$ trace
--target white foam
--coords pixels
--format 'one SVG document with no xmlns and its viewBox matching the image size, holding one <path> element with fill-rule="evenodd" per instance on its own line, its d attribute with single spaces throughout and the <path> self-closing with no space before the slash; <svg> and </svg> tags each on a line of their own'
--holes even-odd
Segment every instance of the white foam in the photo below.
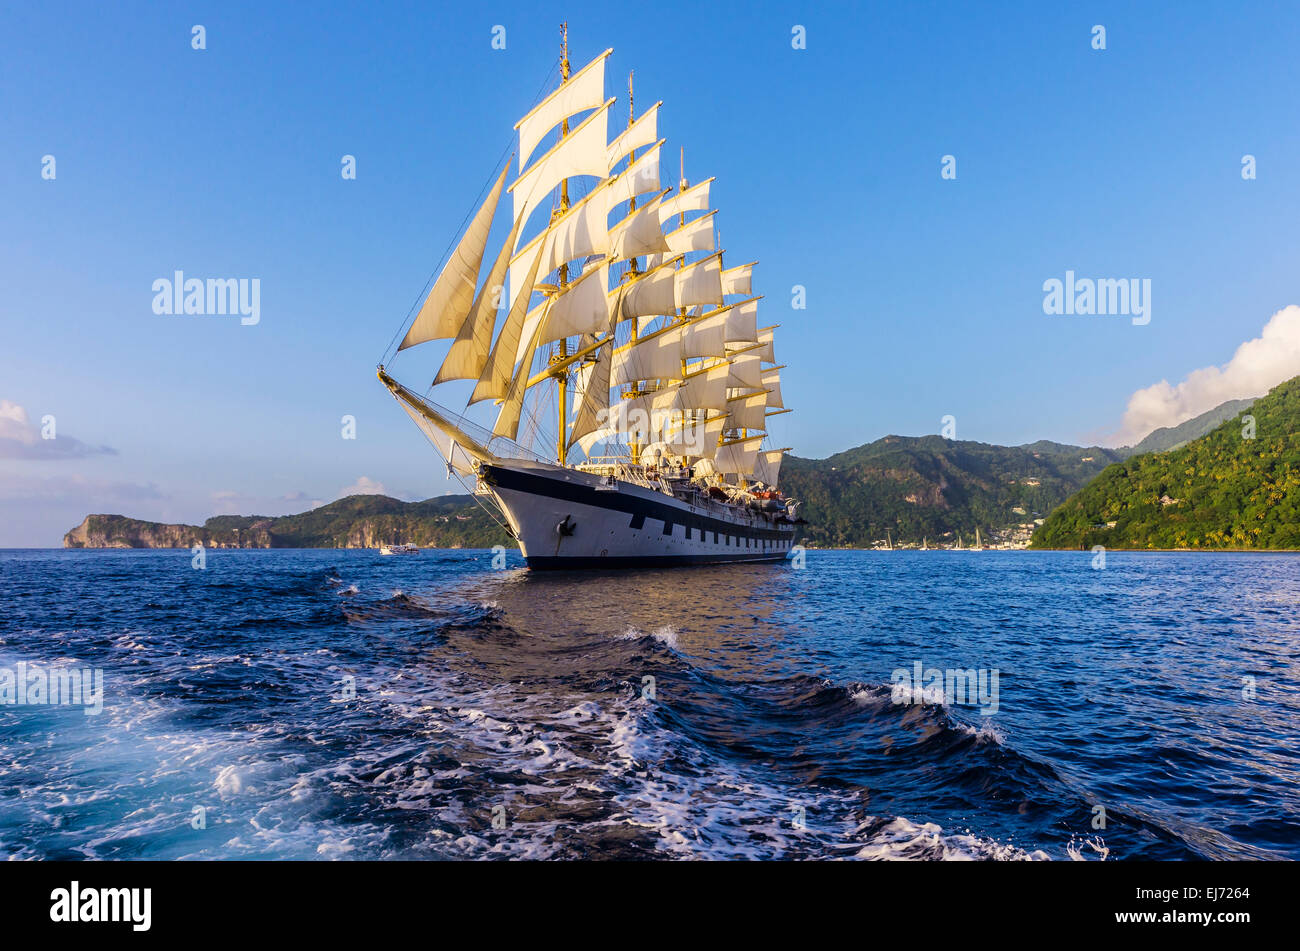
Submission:
<svg viewBox="0 0 1300 951">
<path fill-rule="evenodd" d="M 1066 848 L 1067 856 L 1073 861 L 1085 861 L 1089 858 L 1082 850 L 1086 846 L 1099 856 L 1098 861 L 1105 861 L 1111 852 L 1099 835 L 1091 839 L 1084 839 L 1078 842 L 1073 836 Z"/>
<path fill-rule="evenodd" d="M 955 722 L 954 726 L 963 732 L 974 737 L 980 742 L 990 742 L 1003 746 L 1005 742 L 1005 735 L 995 726 L 990 718 L 984 718 L 977 727 L 961 722 Z"/>
<path fill-rule="evenodd" d="M 237 766 L 232 765 L 224 768 L 220 771 L 213 784 L 218 793 L 223 797 L 237 795 L 243 791 L 243 780 L 239 774 Z"/>
<path fill-rule="evenodd" d="M 934 823 L 917 824 L 902 817 L 897 817 L 873 833 L 869 842 L 857 852 L 857 857 L 872 860 L 934 860 L 957 861 L 986 860 L 1047 860 L 1049 856 L 1040 850 L 1028 852 L 1013 846 L 968 834 L 944 834 L 940 826 Z"/>
<path fill-rule="evenodd" d="M 672 625 L 664 625 L 651 630 L 648 634 L 635 627 L 628 628 L 621 636 L 621 640 L 638 640 L 648 636 L 667 647 L 674 650 L 678 647 L 678 632 Z"/>
</svg>

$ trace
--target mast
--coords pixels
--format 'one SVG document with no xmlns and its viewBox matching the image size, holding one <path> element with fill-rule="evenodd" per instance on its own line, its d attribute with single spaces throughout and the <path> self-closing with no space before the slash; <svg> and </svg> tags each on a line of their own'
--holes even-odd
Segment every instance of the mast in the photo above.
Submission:
<svg viewBox="0 0 1300 951">
<path fill-rule="evenodd" d="M 557 459 L 561 466 L 566 465 L 567 453 L 567 393 L 568 371 L 566 364 L 557 374 L 558 433 L 557 438 Z M 568 81 L 570 74 L 570 65 L 567 54 L 567 21 L 561 24 L 561 53 L 560 57 L 561 85 Z M 570 208 L 567 177 L 561 182 L 560 215 Z M 568 267 L 566 262 L 560 266 L 558 273 L 561 294 L 568 284 Z M 557 360 L 562 362 L 567 356 L 567 338 L 561 338 L 558 345 Z M 569 134 L 569 120 L 565 118 L 561 128 L 561 139 Z"/>
<path fill-rule="evenodd" d="M 679 178 L 678 195 L 684 193 L 689 187 L 684 171 L 684 145 L 680 148 L 679 165 Z M 678 309 L 678 320 L 683 322 L 687 313 L 687 308 L 683 307 Z M 685 225 L 685 210 L 678 214 L 678 223 L 680 227 Z M 679 270 L 685 266 L 684 256 L 676 265 Z M 685 371 L 685 361 L 683 361 L 683 374 Z"/>
<path fill-rule="evenodd" d="M 681 146 L 679 154 L 679 172 L 678 195 L 684 193 L 689 186 L 684 171 L 684 146 Z M 684 307 L 678 309 L 677 322 L 685 322 L 688 309 Z M 681 361 L 681 375 L 683 379 L 687 376 L 688 360 L 684 357 Z M 684 210 L 678 214 L 678 227 L 685 226 L 686 219 Z M 677 264 L 678 271 L 685 266 L 685 256 Z M 690 415 L 690 422 L 694 422 L 696 415 L 693 411 Z M 686 425 L 687 421 L 683 413 L 683 425 Z"/>
<path fill-rule="evenodd" d="M 628 102 L 629 106 L 628 117 L 628 129 L 634 125 L 634 102 L 633 83 L 634 71 L 630 70 L 628 78 Z M 633 147 L 628 153 L 629 167 L 636 162 L 636 151 Z M 630 259 L 629 270 L 634 276 L 637 272 L 637 265 L 635 256 Z M 636 211 L 636 198 L 634 194 L 629 200 L 629 211 Z M 636 328 L 634 322 L 633 327 L 634 337 Z"/>
<path fill-rule="evenodd" d="M 632 127 L 634 120 L 633 84 L 634 72 L 630 70 L 628 78 L 628 97 L 629 103 L 628 128 Z M 632 465 L 639 465 L 641 445 L 634 439 L 629 438 L 628 442 L 629 454 Z M 635 278 L 638 272 L 636 258 L 631 257 L 629 270 L 623 279 Z M 631 331 L 630 342 L 635 343 L 639 335 L 638 327 L 639 319 L 633 318 L 631 322 Z M 634 397 L 642 395 L 640 381 L 633 383 L 632 388 L 629 392 Z M 634 148 L 629 151 L 629 169 L 635 162 L 636 156 Z M 629 202 L 629 214 L 636 209 L 636 199 L 633 195 Z"/>
</svg>

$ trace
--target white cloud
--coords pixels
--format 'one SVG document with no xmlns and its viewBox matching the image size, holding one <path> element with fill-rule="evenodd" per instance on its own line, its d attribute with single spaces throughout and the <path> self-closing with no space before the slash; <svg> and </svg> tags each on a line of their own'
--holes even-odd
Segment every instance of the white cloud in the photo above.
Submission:
<svg viewBox="0 0 1300 951">
<path fill-rule="evenodd" d="M 46 426 L 44 417 L 40 428 L 32 424 L 24 407 L 12 401 L 0 399 L 0 458 L 19 459 L 41 459 L 45 460 L 75 458 L 101 454 L 115 455 L 117 451 L 107 446 L 90 446 L 70 436 L 60 434 L 56 419 L 52 428 Z"/>
<path fill-rule="evenodd" d="M 1135 392 L 1129 399 L 1120 430 L 1112 439 L 1115 445 L 1132 445 L 1155 429 L 1177 425 L 1230 400 L 1262 396 L 1277 384 L 1300 374 L 1300 306 L 1290 305 L 1271 316 L 1260 336 L 1240 344 L 1231 360 L 1221 367 L 1210 366 L 1192 371 L 1183 382 L 1173 385 L 1165 380 Z"/>
<path fill-rule="evenodd" d="M 28 417 L 24 408 L 20 405 L 8 400 L 0 400 L 0 435 L 12 438 L 20 438 L 24 436 L 29 428 Z"/>
<path fill-rule="evenodd" d="M 363 475 L 353 485 L 340 489 L 339 498 L 355 495 L 383 495 L 388 494 L 383 484 Z"/>
</svg>

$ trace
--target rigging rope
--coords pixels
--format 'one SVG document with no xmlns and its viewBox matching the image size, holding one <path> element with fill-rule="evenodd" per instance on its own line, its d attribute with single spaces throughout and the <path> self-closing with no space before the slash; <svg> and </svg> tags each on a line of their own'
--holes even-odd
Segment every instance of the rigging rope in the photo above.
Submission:
<svg viewBox="0 0 1300 951">
<path fill-rule="evenodd" d="M 518 537 L 514 531 L 495 514 L 483 503 L 479 494 L 475 491 L 470 489 L 458 472 L 453 471 L 453 475 L 460 484 L 492 521 L 505 531 L 508 536 L 518 541 Z"/>
<path fill-rule="evenodd" d="M 428 294 L 432 284 L 447 262 L 452 251 L 461 237 L 469 221 L 479 206 L 484 196 L 500 171 L 502 164 L 514 146 L 515 136 L 512 132 L 503 151 L 458 228 L 434 269 L 426 280 L 422 290 L 407 312 L 382 355 L 380 362 L 386 364 L 398 355 L 394 348 L 413 319 L 414 314 Z M 555 65 L 544 79 L 530 107 L 529 112 L 543 97 L 543 92 L 550 83 L 554 74 L 559 67 Z"/>
</svg>

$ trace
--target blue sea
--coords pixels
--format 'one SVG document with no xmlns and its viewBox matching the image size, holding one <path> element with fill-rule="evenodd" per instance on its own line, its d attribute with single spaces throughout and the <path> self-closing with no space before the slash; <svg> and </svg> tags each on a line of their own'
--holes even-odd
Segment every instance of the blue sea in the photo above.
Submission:
<svg viewBox="0 0 1300 951">
<path fill-rule="evenodd" d="M 187 551 L 0 551 L 0 671 L 102 670 L 102 712 L 38 701 L 0 707 L 0 856 L 23 859 L 736 858 L 773 859 L 1300 859 L 1300 557 L 1284 554 L 1109 553 L 1099 571 L 1090 552 L 808 552 L 802 570 L 788 563 L 612 573 L 530 574 L 515 553 L 497 570 L 488 551 L 440 551 L 390 558 L 369 551 L 208 551 L 201 570 Z M 924 686 L 929 671 L 974 671 L 984 696 Z"/>
</svg>

